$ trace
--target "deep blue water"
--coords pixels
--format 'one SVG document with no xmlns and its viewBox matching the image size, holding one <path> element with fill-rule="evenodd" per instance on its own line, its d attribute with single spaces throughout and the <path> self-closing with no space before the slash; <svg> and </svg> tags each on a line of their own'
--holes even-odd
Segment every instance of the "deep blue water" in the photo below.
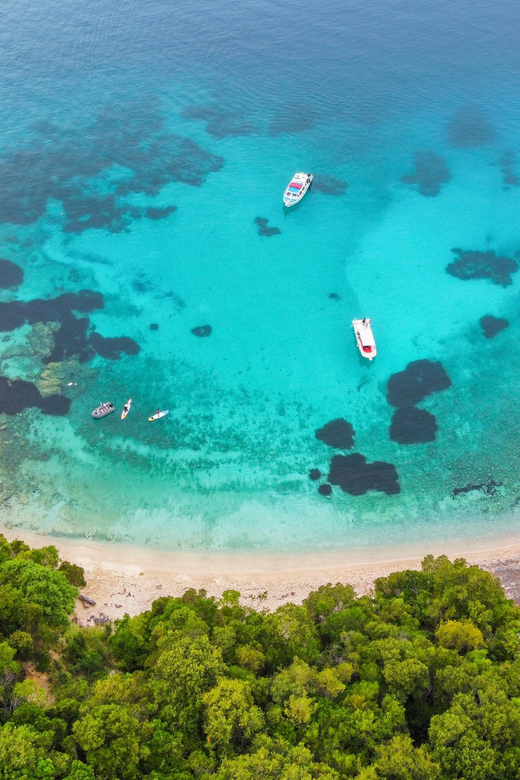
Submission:
<svg viewBox="0 0 520 780">
<path fill-rule="evenodd" d="M 0 12 L 0 256 L 23 269 L 22 283 L 1 280 L 0 339 L 0 386 L 3 522 L 49 532 L 182 547 L 298 549 L 500 535 L 518 530 L 520 413 L 517 402 L 520 322 L 518 294 L 520 254 L 520 63 L 518 6 L 512 2 L 352 2 L 205 2 L 20 2 L 4 2 Z M 371 316 L 379 354 L 372 364 L 359 358 L 350 325 L 352 318 Z M 282 191 L 295 170 L 313 171 L 315 182 L 302 204 L 284 214 Z M 352 425 L 353 435 L 330 446 L 314 433 L 338 417 Z M 102 400 L 114 400 L 118 413 L 95 423 L 89 413 Z M 122 423 L 118 412 L 129 396 L 134 399 L 131 414 Z M 146 421 L 158 407 L 171 411 L 160 423 Z M 89 306 L 74 296 L 39 302 L 90 289 Z M 262 236 L 256 218 L 279 230 Z M 204 338 L 191 332 L 209 324 L 212 333 Z"/>
</svg>

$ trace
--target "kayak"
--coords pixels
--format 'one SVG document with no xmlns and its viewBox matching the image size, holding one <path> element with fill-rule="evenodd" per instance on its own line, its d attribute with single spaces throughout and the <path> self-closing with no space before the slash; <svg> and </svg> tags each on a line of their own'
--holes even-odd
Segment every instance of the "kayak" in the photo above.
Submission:
<svg viewBox="0 0 520 780">
<path fill-rule="evenodd" d="M 131 397 L 125 405 L 121 414 L 121 420 L 124 420 L 129 412 L 131 407 L 132 401 Z"/>
<path fill-rule="evenodd" d="M 165 411 L 160 411 L 153 415 L 148 418 L 149 421 L 154 421 L 162 418 L 169 414 L 169 410 L 163 410 Z"/>
</svg>

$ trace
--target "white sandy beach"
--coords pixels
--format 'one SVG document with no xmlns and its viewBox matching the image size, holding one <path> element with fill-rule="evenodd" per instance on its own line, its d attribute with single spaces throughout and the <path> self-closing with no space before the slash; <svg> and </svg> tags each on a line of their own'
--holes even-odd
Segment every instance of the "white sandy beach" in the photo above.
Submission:
<svg viewBox="0 0 520 780">
<path fill-rule="evenodd" d="M 205 589 L 209 595 L 220 597 L 224 590 L 233 589 L 240 591 L 243 603 L 270 610 L 286 602 L 301 603 L 310 592 L 327 582 L 350 583 L 359 595 L 369 592 L 377 578 L 398 570 L 420 568 L 422 558 L 428 554 L 447 554 L 450 558 L 463 557 L 470 563 L 479 565 L 500 577 L 509 596 L 518 599 L 520 592 L 520 542 L 516 539 L 496 539 L 494 546 L 489 541 L 469 540 L 403 547 L 384 547 L 369 549 L 331 550 L 320 552 L 277 553 L 227 552 L 166 552 L 129 545 L 46 536 L 21 529 L 0 528 L 0 532 L 10 540 L 18 538 L 35 547 L 53 544 L 58 548 L 61 557 L 84 568 L 87 585 L 81 592 L 96 601 L 96 606 L 85 608 L 80 601 L 77 606 L 78 622 L 88 625 L 101 616 L 117 619 L 127 613 L 132 616 L 148 609 L 156 598 L 169 595 L 178 597 L 188 588 Z"/>
</svg>

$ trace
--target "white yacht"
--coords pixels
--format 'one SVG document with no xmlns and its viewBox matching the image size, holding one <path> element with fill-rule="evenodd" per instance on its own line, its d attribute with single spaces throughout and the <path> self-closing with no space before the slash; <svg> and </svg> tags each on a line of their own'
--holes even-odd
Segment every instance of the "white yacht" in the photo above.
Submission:
<svg viewBox="0 0 520 780">
<path fill-rule="evenodd" d="M 355 319 L 352 322 L 356 338 L 357 345 L 360 351 L 362 356 L 371 360 L 376 356 L 377 352 L 375 341 L 371 326 L 371 319 L 367 318 Z"/>
<path fill-rule="evenodd" d="M 301 201 L 311 185 L 314 176 L 310 173 L 296 172 L 285 190 L 283 197 L 283 202 L 286 207 L 290 207 Z"/>
</svg>

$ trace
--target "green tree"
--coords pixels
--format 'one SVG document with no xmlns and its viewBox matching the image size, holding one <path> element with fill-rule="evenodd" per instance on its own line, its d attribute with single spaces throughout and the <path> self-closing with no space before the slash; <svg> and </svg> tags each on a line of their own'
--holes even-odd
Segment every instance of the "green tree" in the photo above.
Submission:
<svg viewBox="0 0 520 780">
<path fill-rule="evenodd" d="M 222 752 L 230 752 L 233 744 L 241 747 L 263 728 L 264 722 L 261 710 L 254 704 L 250 685 L 240 680 L 222 679 L 219 684 L 203 695 L 204 715 L 204 727 L 209 743 Z"/>
<path fill-rule="evenodd" d="M 152 734 L 149 724 L 143 724 L 130 714 L 124 706 L 118 704 L 98 705 L 74 724 L 73 731 L 78 743 L 87 756 L 87 762 L 93 769 L 95 774 L 107 780 L 132 780 L 139 777 L 139 762 L 150 754 L 145 742 Z"/>
</svg>

